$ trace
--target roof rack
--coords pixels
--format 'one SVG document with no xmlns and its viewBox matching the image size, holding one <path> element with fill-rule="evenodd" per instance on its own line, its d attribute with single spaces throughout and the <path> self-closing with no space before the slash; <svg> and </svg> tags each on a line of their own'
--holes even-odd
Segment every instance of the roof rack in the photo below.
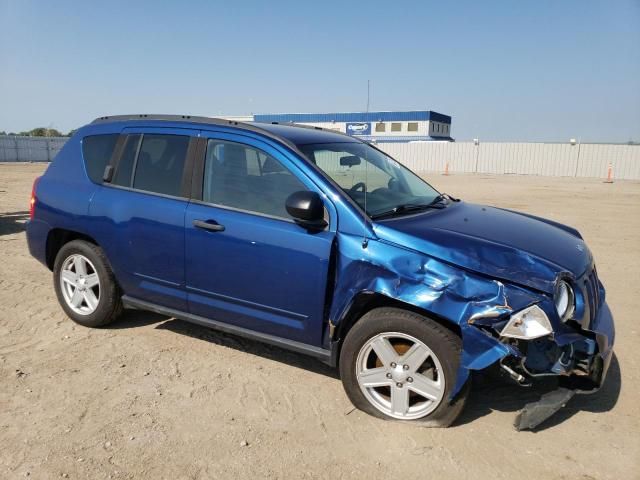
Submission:
<svg viewBox="0 0 640 480">
<path fill-rule="evenodd" d="M 126 115 L 103 116 L 97 118 L 90 123 L 95 124 L 110 122 L 143 120 L 166 121 L 174 122 L 197 123 L 222 126 L 232 126 L 237 127 L 277 140 L 298 151 L 297 147 L 294 143 L 287 139 L 259 126 L 259 123 L 287 126 L 327 132 L 352 138 L 345 133 L 316 126 L 302 124 L 291 122 L 242 122 L 211 117 L 184 115 L 160 114 L 124 114 Z"/>
<path fill-rule="evenodd" d="M 277 122 L 279 121 L 263 122 L 255 121 L 251 124 L 257 124 L 262 123 L 276 125 L 289 126 L 293 127 L 309 129 L 313 130 L 326 131 L 326 132 L 340 135 L 345 136 L 352 138 L 352 137 L 343 132 L 317 126 L 297 123 L 291 121 L 287 122 Z"/>
<path fill-rule="evenodd" d="M 91 122 L 93 124 L 107 122 L 139 120 L 145 120 L 178 121 L 224 125 L 231 124 L 233 125 L 241 122 L 201 116 L 181 115 L 159 114 L 127 114 L 125 115 L 103 116 L 97 118 Z"/>
<path fill-rule="evenodd" d="M 185 115 L 157 114 L 124 114 L 126 115 L 103 116 L 97 118 L 90 123 L 95 124 L 108 122 L 112 122 L 142 120 L 167 121 L 174 122 L 197 123 L 212 125 L 227 126 L 232 126 L 263 135 L 285 144 L 289 147 L 298 150 L 294 143 L 283 137 L 274 134 L 267 130 L 255 125 L 257 122 L 249 123 L 210 117 Z M 302 125 L 291 125 L 298 127 Z"/>
</svg>

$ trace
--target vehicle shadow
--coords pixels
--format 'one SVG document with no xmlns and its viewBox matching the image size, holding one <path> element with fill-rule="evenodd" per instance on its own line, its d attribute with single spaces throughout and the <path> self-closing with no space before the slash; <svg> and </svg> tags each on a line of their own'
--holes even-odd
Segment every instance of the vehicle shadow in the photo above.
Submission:
<svg viewBox="0 0 640 480">
<path fill-rule="evenodd" d="M 126 309 L 117 321 L 104 327 L 106 329 L 114 329 L 112 330 L 137 328 L 158 323 L 165 321 L 170 320 L 170 317 L 152 312 L 132 309 Z"/>
<path fill-rule="evenodd" d="M 515 422 L 516 414 L 528 403 L 537 401 L 541 395 L 557 388 L 557 381 L 553 380 L 542 382 L 535 388 L 519 387 L 500 375 L 497 370 L 492 370 L 474 375 L 471 393 L 461 417 L 454 423 L 454 427 L 469 423 L 494 411 L 513 412 Z M 614 408 L 620 395 L 622 379 L 619 363 L 614 353 L 605 383 L 599 391 L 592 394 L 577 394 L 560 410 L 531 431 L 536 432 L 551 428 L 569 419 L 577 413 L 583 411 L 598 413 L 609 411 Z"/>
<path fill-rule="evenodd" d="M 224 347 L 233 349 L 339 380 L 338 371 L 311 357 L 257 341 L 230 334 L 151 312 L 139 310 L 126 310 L 121 320 L 105 328 L 112 329 L 121 329 L 136 328 L 154 324 L 156 329 L 166 330 Z M 495 367 L 473 375 L 471 392 L 463 413 L 453 425 L 452 428 L 464 425 L 489 414 L 493 411 L 513 412 L 515 422 L 516 414 L 528 403 L 538 401 L 541 395 L 557 388 L 557 381 L 552 379 L 540 382 L 535 388 L 519 387 L 499 373 L 499 369 Z M 605 412 L 613 409 L 617 402 L 621 391 L 621 373 L 619 363 L 614 353 L 605 383 L 599 392 L 592 394 L 576 394 L 567 405 L 532 431 L 536 432 L 551 428 L 569 419 L 580 411 Z"/>
<path fill-rule="evenodd" d="M 156 326 L 157 329 L 164 329 L 224 347 L 233 349 L 309 371 L 337 379 L 339 378 L 337 371 L 329 366 L 314 358 L 275 346 L 212 329 L 176 319 L 172 319 Z"/>
<path fill-rule="evenodd" d="M 5 235 L 9 235 L 21 232 L 25 230 L 27 221 L 29 217 L 29 211 L 20 211 L 14 212 L 0 213 L 0 236 Z"/>
<path fill-rule="evenodd" d="M 118 321 L 104 328 L 111 329 L 122 329 L 137 328 L 149 325 L 156 324 L 156 329 L 169 330 L 173 332 L 224 347 L 233 349 L 247 353 L 334 378 L 339 379 L 337 371 L 316 359 L 275 346 L 237 336 L 151 312 L 131 309 L 133 310 L 126 310 Z"/>
</svg>

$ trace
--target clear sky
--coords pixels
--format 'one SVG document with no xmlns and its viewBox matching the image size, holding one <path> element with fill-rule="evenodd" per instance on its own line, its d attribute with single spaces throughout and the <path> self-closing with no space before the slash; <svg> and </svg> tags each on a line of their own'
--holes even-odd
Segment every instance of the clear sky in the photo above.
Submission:
<svg viewBox="0 0 640 480">
<path fill-rule="evenodd" d="M 70 1 L 0 0 L 0 130 L 17 131 L 46 125 L 66 132 L 102 115 L 129 113 L 183 113 L 202 115 L 295 112 L 365 111 L 367 79 L 371 80 L 371 110 L 433 110 L 453 116 L 452 135 L 459 140 L 568 141 L 572 136 L 583 141 L 612 142 L 640 141 L 640 0 L 434 1 L 349 0 L 291 1 Z"/>
</svg>

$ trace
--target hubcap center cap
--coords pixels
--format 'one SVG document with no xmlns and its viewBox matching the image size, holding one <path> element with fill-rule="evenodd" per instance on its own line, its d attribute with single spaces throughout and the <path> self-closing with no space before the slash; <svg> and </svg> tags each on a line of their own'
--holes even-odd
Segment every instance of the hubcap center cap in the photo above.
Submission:
<svg viewBox="0 0 640 480">
<path fill-rule="evenodd" d="M 391 368 L 390 371 L 393 381 L 397 383 L 404 383 L 409 376 L 410 375 L 409 370 L 404 370 L 402 365 L 398 365 L 394 368 Z"/>
</svg>

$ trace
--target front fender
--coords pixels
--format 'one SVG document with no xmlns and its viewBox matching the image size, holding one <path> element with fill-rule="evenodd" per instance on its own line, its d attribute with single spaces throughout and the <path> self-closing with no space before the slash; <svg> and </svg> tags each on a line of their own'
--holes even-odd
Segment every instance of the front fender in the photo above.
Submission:
<svg viewBox="0 0 640 480">
<path fill-rule="evenodd" d="M 509 354 L 518 354 L 515 350 L 469 323 L 473 318 L 506 316 L 535 302 L 537 298 L 532 292 L 469 272 L 420 253 L 377 240 L 372 240 L 363 248 L 362 238 L 338 233 L 337 279 L 330 311 L 331 323 L 338 328 L 347 316 L 355 298 L 364 292 L 375 293 L 397 301 L 409 304 L 425 312 L 458 326 L 462 337 L 462 349 L 460 366 L 453 395 L 457 394 L 469 377 L 469 371 L 483 369 Z"/>
</svg>

